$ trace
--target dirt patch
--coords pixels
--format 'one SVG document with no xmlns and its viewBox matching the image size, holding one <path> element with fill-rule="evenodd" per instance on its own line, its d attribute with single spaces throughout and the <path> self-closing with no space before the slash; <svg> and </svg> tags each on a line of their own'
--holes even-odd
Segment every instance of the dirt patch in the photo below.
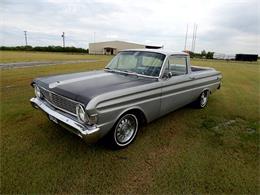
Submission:
<svg viewBox="0 0 260 195">
<path fill-rule="evenodd" d="M 231 125 L 236 123 L 238 121 L 234 120 L 230 120 L 228 121 L 227 121 L 218 125 L 214 127 L 213 126 L 213 130 L 217 130 L 221 128 L 225 128 Z"/>
</svg>

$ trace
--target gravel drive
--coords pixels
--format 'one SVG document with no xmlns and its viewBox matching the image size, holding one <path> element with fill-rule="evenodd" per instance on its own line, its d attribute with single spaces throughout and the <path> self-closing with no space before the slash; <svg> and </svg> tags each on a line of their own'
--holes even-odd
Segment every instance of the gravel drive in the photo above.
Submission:
<svg viewBox="0 0 260 195">
<path fill-rule="evenodd" d="M 52 61 L 38 61 L 24 62 L 20 62 L 4 63 L 0 63 L 0 69 L 18 68 L 28 67 L 39 66 L 57 65 L 64 64 L 74 64 L 81 63 L 96 62 L 101 60 L 97 60 L 87 59 L 85 60 L 76 60 Z"/>
</svg>

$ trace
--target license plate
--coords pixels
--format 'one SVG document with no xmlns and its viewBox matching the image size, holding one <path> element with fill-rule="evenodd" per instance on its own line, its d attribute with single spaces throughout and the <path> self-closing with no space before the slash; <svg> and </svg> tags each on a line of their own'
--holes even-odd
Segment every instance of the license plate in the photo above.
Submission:
<svg viewBox="0 0 260 195">
<path fill-rule="evenodd" d="M 50 115 L 49 114 L 49 119 L 53 122 L 57 124 L 58 124 L 58 120 L 54 117 Z"/>
</svg>

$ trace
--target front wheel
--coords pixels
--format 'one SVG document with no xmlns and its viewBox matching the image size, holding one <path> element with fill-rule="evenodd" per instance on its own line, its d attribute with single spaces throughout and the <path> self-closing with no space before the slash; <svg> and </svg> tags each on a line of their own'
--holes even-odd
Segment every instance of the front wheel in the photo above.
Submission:
<svg viewBox="0 0 260 195">
<path fill-rule="evenodd" d="M 203 108 L 206 107 L 207 103 L 208 103 L 209 91 L 203 91 L 200 95 L 198 99 L 195 101 L 195 105 L 199 108 Z"/>
<path fill-rule="evenodd" d="M 138 120 L 136 116 L 137 115 L 131 114 L 130 113 L 124 115 L 119 119 L 110 133 L 110 137 L 109 135 L 110 140 L 109 141 L 113 148 L 117 148 L 118 149 L 123 148 L 127 146 L 131 143 L 132 143 L 136 136 L 139 126 Z"/>
</svg>

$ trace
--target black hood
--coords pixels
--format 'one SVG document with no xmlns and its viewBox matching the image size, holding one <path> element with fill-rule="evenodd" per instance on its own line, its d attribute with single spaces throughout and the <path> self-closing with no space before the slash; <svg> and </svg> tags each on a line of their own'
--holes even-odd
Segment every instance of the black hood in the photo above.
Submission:
<svg viewBox="0 0 260 195">
<path fill-rule="evenodd" d="M 86 105 L 92 98 L 96 96 L 104 93 L 118 90 L 146 84 L 157 81 L 154 79 L 146 78 L 142 77 L 138 77 L 133 75 L 114 73 L 105 71 L 93 71 L 89 72 L 85 72 L 69 74 L 38 78 L 34 82 L 45 88 L 58 94 L 66 97 L 73 100 L 78 101 Z"/>
</svg>

